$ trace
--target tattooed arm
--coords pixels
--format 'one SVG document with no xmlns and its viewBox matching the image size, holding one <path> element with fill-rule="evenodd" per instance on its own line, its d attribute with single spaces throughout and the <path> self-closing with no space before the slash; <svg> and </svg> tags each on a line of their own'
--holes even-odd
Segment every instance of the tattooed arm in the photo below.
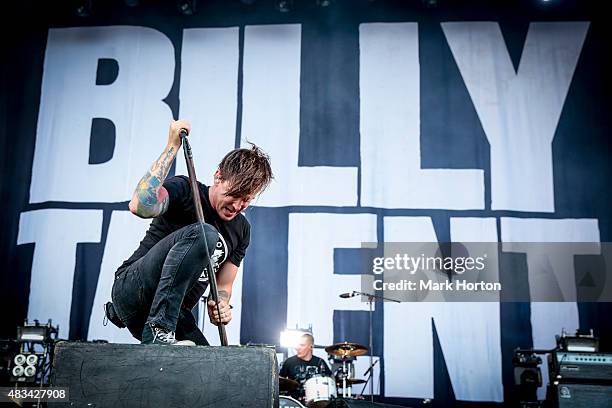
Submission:
<svg viewBox="0 0 612 408">
<path fill-rule="evenodd" d="M 215 303 L 212 299 L 208 299 L 208 311 L 210 320 L 214 325 L 227 324 L 231 321 L 232 317 L 231 309 L 229 303 L 232 292 L 232 287 L 239 268 L 230 261 L 227 261 L 222 264 L 216 275 L 219 299 L 219 310 L 221 314 L 220 318 Z"/>
<path fill-rule="evenodd" d="M 171 122 L 169 132 L 168 143 L 162 154 L 153 164 L 150 170 L 140 180 L 129 204 L 129 208 L 132 213 L 142 218 L 151 218 L 156 217 L 162 214 L 166 211 L 169 204 L 169 198 L 167 190 L 163 186 L 163 184 L 173 161 L 177 153 L 181 146 L 180 133 L 181 127 L 190 130 L 190 124 L 183 120 Z"/>
</svg>

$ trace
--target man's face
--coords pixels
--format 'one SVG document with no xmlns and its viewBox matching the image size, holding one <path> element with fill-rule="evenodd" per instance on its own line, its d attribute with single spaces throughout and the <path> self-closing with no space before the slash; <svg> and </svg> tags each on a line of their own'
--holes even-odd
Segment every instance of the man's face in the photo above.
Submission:
<svg viewBox="0 0 612 408">
<path fill-rule="evenodd" d="M 239 213 L 247 208 L 254 197 L 255 194 L 251 194 L 244 197 L 235 197 L 227 195 L 227 192 L 230 191 L 230 185 L 228 181 L 221 179 L 218 170 L 215 174 L 214 183 L 215 188 L 210 190 L 210 198 L 211 204 L 223 221 L 230 221 Z"/>
<path fill-rule="evenodd" d="M 296 353 L 299 359 L 306 360 L 310 355 L 312 351 L 312 345 L 310 342 L 309 338 L 305 337 L 301 337 L 299 342 L 296 347 Z"/>
</svg>

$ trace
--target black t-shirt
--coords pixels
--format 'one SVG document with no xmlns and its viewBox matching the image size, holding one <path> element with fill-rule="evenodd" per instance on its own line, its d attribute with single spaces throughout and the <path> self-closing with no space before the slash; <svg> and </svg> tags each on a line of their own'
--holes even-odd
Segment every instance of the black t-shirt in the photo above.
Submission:
<svg viewBox="0 0 612 408">
<path fill-rule="evenodd" d="M 324 360 L 318 357 L 313 355 L 309 362 L 301 359 L 296 355 L 284 361 L 280 371 L 279 375 L 297 381 L 303 381 L 317 374 L 331 376 L 331 371 Z"/>
<path fill-rule="evenodd" d="M 327 376 L 331 376 L 332 375 L 331 371 L 323 359 L 313 355 L 310 361 L 304 361 L 295 355 L 284 361 L 279 374 L 282 377 L 286 377 L 290 379 L 298 381 L 301 385 L 296 389 L 291 391 L 290 394 L 293 398 L 303 398 L 305 393 L 304 386 L 304 382 L 315 375 L 319 374 Z"/>
<path fill-rule="evenodd" d="M 118 273 L 142 257 L 158 242 L 171 233 L 183 227 L 198 222 L 193 202 L 191 189 L 188 177 L 184 176 L 174 176 L 165 181 L 164 185 L 169 195 L 169 205 L 165 213 L 153 219 L 149 228 L 136 251 L 118 269 Z M 244 214 L 239 214 L 230 221 L 225 221 L 220 218 L 210 203 L 208 193 L 209 187 L 199 182 L 200 194 L 205 221 L 216 228 L 220 235 L 214 252 L 211 256 L 215 273 L 226 260 L 239 267 L 250 241 L 250 225 Z M 206 273 L 204 272 L 196 285 L 189 290 L 185 297 L 183 305 L 189 309 L 195 305 L 207 287 Z"/>
</svg>

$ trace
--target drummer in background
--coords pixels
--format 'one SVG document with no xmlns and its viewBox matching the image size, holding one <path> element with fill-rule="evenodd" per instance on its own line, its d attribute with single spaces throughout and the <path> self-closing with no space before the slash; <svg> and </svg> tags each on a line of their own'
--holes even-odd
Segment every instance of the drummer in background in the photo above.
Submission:
<svg viewBox="0 0 612 408">
<path fill-rule="evenodd" d="M 303 384 L 306 380 L 315 375 L 332 376 L 332 373 L 325 361 L 318 357 L 313 355 L 314 337 L 309 333 L 304 333 L 300 338 L 299 342 L 296 347 L 296 355 L 288 358 L 283 363 L 279 375 L 299 382 Z M 292 397 L 296 398 L 300 398 L 304 396 L 304 392 L 302 386 L 299 389 L 292 393 Z"/>
</svg>

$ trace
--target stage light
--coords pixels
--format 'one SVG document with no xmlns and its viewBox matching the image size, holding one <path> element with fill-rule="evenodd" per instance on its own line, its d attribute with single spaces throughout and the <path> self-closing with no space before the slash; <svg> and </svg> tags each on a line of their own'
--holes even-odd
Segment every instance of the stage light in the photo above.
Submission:
<svg viewBox="0 0 612 408">
<path fill-rule="evenodd" d="M 140 0 L 124 0 L 125 5 L 129 7 L 136 7 L 140 5 Z"/>
<path fill-rule="evenodd" d="M 26 356 L 22 354 L 19 354 L 14 357 L 14 363 L 19 366 L 21 366 L 25 364 L 26 362 Z"/>
<path fill-rule="evenodd" d="M 438 0 L 421 0 L 422 4 L 427 8 L 434 8 L 438 6 Z"/>
<path fill-rule="evenodd" d="M 26 361 L 27 365 L 29 365 L 33 366 L 37 364 L 38 360 L 38 356 L 35 354 L 31 354 L 27 356 Z"/>
<path fill-rule="evenodd" d="M 24 367 L 20 365 L 13 367 L 12 372 L 13 377 L 21 377 L 24 373 Z"/>
<path fill-rule="evenodd" d="M 14 365 L 10 371 L 12 375 L 11 381 L 22 383 L 33 383 L 39 380 L 41 381 L 40 386 L 44 385 L 43 382 L 47 382 L 51 371 L 50 362 L 57 337 L 60 328 L 52 326 L 52 322 L 50 318 L 47 324 L 41 325 L 38 320 L 34 320 L 34 323 L 30 323 L 26 320 L 23 325 L 17 327 L 17 337 L 15 343 L 17 347 L 8 355 L 13 356 L 12 360 Z"/>
<path fill-rule="evenodd" d="M 279 0 L 277 3 L 276 7 L 278 11 L 283 12 L 283 13 L 291 11 L 293 7 L 293 0 Z"/>
<path fill-rule="evenodd" d="M 280 337 L 280 346 L 288 348 L 295 348 L 299 343 L 302 336 L 307 333 L 312 334 L 310 330 L 304 329 L 286 329 L 285 331 L 281 332 Z"/>
<path fill-rule="evenodd" d="M 80 17 L 87 17 L 91 16 L 92 12 L 93 0 L 77 0 L 76 9 L 76 14 Z"/>
<path fill-rule="evenodd" d="M 25 325 L 21 327 L 18 327 L 17 334 L 17 340 L 20 342 L 25 342 L 29 341 L 38 342 L 43 342 L 47 338 L 48 332 L 48 326 L 39 325 L 37 321 L 35 325 Z"/>
<path fill-rule="evenodd" d="M 241 0 L 242 3 L 246 5 L 251 5 L 255 3 L 257 1 L 255 0 Z"/>
<path fill-rule="evenodd" d="M 324 8 L 329 6 L 332 4 L 333 0 L 316 0 L 317 7 L 318 6 Z"/>
<path fill-rule="evenodd" d="M 24 373 L 26 377 L 33 377 L 36 373 L 36 367 L 29 365 L 24 369 Z"/>
<path fill-rule="evenodd" d="M 178 0 L 177 3 L 178 10 L 184 15 L 192 15 L 196 13 L 197 11 L 197 0 Z"/>
</svg>

